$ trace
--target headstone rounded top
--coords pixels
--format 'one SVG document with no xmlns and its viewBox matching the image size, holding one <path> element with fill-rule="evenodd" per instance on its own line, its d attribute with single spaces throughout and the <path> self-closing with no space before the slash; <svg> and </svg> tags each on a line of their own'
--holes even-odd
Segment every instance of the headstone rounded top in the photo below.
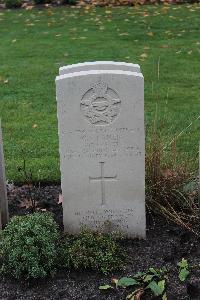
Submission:
<svg viewBox="0 0 200 300">
<path fill-rule="evenodd" d="M 142 73 L 134 72 L 130 71 L 126 71 L 117 69 L 113 70 L 114 69 L 105 70 L 97 69 L 93 69 L 95 70 L 91 70 L 85 71 L 87 70 L 81 71 L 73 72 L 60 75 L 56 76 L 56 81 L 69 78 L 80 77 L 88 76 L 90 77 L 93 75 L 98 75 L 100 76 L 105 74 L 106 75 L 110 74 L 108 75 L 112 76 L 112 74 L 115 75 L 130 76 L 139 77 L 143 78 L 143 77 Z"/>
<path fill-rule="evenodd" d="M 140 66 L 137 64 L 127 63 L 123 62 L 105 61 L 96 61 L 94 62 L 87 62 L 75 64 L 64 66 L 59 69 L 59 74 L 61 75 L 75 72 L 93 70 L 119 70 L 136 72 L 140 72 Z"/>
</svg>

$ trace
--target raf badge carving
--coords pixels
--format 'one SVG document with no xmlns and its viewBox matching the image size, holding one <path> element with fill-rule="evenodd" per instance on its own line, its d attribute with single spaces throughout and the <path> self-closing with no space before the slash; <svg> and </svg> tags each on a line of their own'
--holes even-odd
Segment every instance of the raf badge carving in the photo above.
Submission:
<svg viewBox="0 0 200 300">
<path fill-rule="evenodd" d="M 81 110 L 84 116 L 91 124 L 98 125 L 108 125 L 114 121 L 118 115 L 120 110 L 121 102 L 117 93 L 112 89 L 105 83 L 104 82 L 100 82 L 95 85 L 86 92 L 83 96 L 81 102 Z"/>
</svg>

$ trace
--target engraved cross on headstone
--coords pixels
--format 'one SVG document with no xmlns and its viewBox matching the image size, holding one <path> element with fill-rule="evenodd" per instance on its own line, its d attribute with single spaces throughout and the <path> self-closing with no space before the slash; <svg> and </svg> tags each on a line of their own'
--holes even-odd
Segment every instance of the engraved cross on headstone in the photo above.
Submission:
<svg viewBox="0 0 200 300">
<path fill-rule="evenodd" d="M 104 176 L 104 166 L 105 162 L 100 162 L 101 170 L 101 176 L 97 177 L 89 177 L 89 180 L 92 181 L 100 181 L 101 183 L 101 204 L 102 206 L 106 204 L 105 193 L 105 182 L 108 181 L 116 181 L 117 175 L 113 176 L 114 177 L 108 176 Z"/>
</svg>

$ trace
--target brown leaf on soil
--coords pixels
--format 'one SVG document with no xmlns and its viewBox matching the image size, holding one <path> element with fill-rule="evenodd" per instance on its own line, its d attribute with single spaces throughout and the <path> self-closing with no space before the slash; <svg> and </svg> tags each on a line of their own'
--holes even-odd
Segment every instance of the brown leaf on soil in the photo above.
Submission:
<svg viewBox="0 0 200 300">
<path fill-rule="evenodd" d="M 128 295 L 126 299 L 129 300 L 139 300 L 143 299 L 141 297 L 144 293 L 145 292 L 143 288 L 140 288 L 136 290 L 129 295 Z"/>
<path fill-rule="evenodd" d="M 141 300 L 141 298 L 144 293 L 144 289 L 139 289 L 135 296 L 135 299 L 133 300 Z"/>
<path fill-rule="evenodd" d="M 19 205 L 19 207 L 28 209 L 33 207 L 31 199 L 30 199 L 24 198 L 26 199 L 22 199 Z M 37 202 L 36 201 L 35 206 L 37 206 Z"/>
<path fill-rule="evenodd" d="M 114 283 L 116 286 L 119 280 L 115 278 L 111 278 L 113 279 L 111 280 L 113 284 Z"/>
<path fill-rule="evenodd" d="M 58 204 L 64 203 L 63 202 L 63 198 L 62 194 L 59 194 L 59 199 Z"/>
<path fill-rule="evenodd" d="M 40 211 L 45 212 L 48 210 L 45 208 L 37 208 L 36 211 L 42 212 Z"/>
<path fill-rule="evenodd" d="M 164 178 L 168 178 L 173 176 L 173 173 L 170 169 L 166 169 L 162 171 L 162 175 Z"/>
</svg>

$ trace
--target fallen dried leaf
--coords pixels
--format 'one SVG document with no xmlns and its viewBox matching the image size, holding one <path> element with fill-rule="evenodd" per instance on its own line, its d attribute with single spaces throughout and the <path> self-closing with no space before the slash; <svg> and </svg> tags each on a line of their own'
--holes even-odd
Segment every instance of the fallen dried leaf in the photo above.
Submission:
<svg viewBox="0 0 200 300">
<path fill-rule="evenodd" d="M 168 178 L 173 176 L 173 172 L 169 169 L 166 169 L 162 171 L 162 173 L 163 177 Z"/>
<path fill-rule="evenodd" d="M 19 207 L 23 208 L 28 209 L 33 207 L 31 199 L 25 199 L 21 200 L 21 201 L 19 205 Z M 35 202 L 35 207 L 37 204 L 37 202 Z"/>
<path fill-rule="evenodd" d="M 63 202 L 63 198 L 62 194 L 59 194 L 59 199 L 58 204 L 64 203 Z"/>
<path fill-rule="evenodd" d="M 148 32 L 147 35 L 151 37 L 155 36 L 154 35 L 154 33 L 152 32 Z"/>
<path fill-rule="evenodd" d="M 115 278 L 112 278 L 111 281 L 112 282 L 113 282 L 116 286 L 119 280 Z"/>
<path fill-rule="evenodd" d="M 144 53 L 140 55 L 141 59 L 142 57 L 143 59 L 148 57 L 149 56 L 145 53 Z"/>
<path fill-rule="evenodd" d="M 128 36 L 130 34 L 126 33 L 120 33 L 119 36 Z"/>
</svg>

